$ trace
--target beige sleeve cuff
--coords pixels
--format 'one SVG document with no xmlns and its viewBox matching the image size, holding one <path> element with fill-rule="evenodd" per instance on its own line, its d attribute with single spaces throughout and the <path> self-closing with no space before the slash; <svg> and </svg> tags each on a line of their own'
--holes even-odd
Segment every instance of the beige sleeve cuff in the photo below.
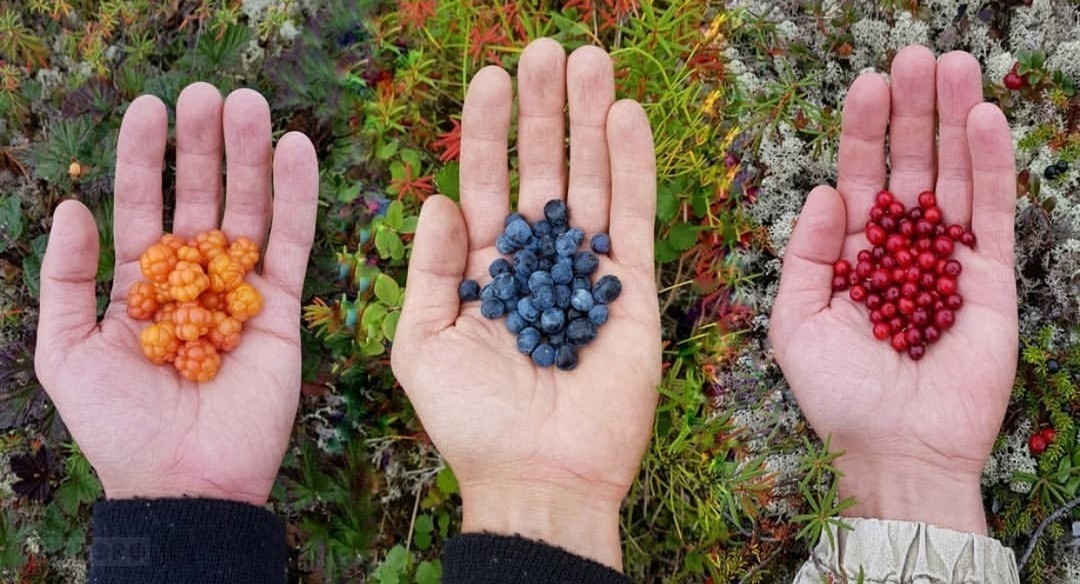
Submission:
<svg viewBox="0 0 1080 584">
<path fill-rule="evenodd" d="M 1013 551 L 996 540 L 985 536 L 939 528 L 923 523 L 866 519 L 844 518 L 844 523 L 854 528 L 833 530 L 835 545 L 830 545 L 830 539 L 824 533 L 809 559 L 795 577 L 795 584 L 819 584 L 823 582 L 946 584 L 1019 584 L 1019 579 Z"/>
</svg>

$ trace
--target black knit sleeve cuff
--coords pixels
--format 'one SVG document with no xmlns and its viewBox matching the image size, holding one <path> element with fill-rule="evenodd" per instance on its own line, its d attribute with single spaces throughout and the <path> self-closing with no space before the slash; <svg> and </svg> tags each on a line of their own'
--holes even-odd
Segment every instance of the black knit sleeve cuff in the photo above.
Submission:
<svg viewBox="0 0 1080 584">
<path fill-rule="evenodd" d="M 627 584 L 631 581 L 620 573 L 596 562 L 546 544 L 516 536 L 507 536 L 488 534 L 464 534 L 449 540 L 445 546 L 443 556 L 444 584 L 515 584 L 527 582 L 533 584 Z"/>
<path fill-rule="evenodd" d="M 186 584 L 196 582 L 207 584 L 229 583 L 282 584 L 286 582 L 286 547 L 284 522 L 275 515 L 259 507 L 239 502 L 194 498 L 188 499 L 121 500 L 97 502 L 93 509 L 89 582 L 93 584 Z"/>
</svg>

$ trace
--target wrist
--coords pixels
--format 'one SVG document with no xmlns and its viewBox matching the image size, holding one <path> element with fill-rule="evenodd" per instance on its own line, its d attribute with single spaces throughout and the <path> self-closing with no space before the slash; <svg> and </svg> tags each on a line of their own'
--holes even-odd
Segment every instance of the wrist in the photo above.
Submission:
<svg viewBox="0 0 1080 584">
<path fill-rule="evenodd" d="M 545 484 L 527 483 L 507 484 L 462 485 L 463 515 L 462 533 L 488 532 L 503 535 L 519 535 L 528 539 L 538 540 L 600 563 L 618 571 L 622 572 L 622 553 L 619 532 L 619 516 L 621 500 L 615 500 L 580 490 Z"/>
<path fill-rule="evenodd" d="M 856 504 L 842 512 L 842 516 L 928 523 L 936 527 L 984 535 L 988 532 L 981 494 L 980 475 L 967 470 L 945 469 L 919 461 L 903 458 L 863 457 L 844 455 L 837 459 L 836 466 L 844 475 L 840 480 L 839 493 L 840 498 L 854 497 Z"/>
<path fill-rule="evenodd" d="M 103 480 L 103 488 L 107 500 L 145 499 L 202 498 L 245 503 L 256 506 L 264 506 L 269 498 L 269 489 L 228 486 L 206 481 L 177 480 L 161 482 L 157 481 L 137 482 L 124 481 L 120 482 L 107 482 Z"/>
</svg>

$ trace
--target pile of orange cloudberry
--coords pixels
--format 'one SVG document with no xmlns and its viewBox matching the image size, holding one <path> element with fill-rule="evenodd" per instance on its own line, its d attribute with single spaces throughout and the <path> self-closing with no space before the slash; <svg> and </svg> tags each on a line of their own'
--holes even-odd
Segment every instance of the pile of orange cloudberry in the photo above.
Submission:
<svg viewBox="0 0 1080 584">
<path fill-rule="evenodd" d="M 141 274 L 147 279 L 133 284 L 127 295 L 127 313 L 137 321 L 153 321 L 140 334 L 141 346 L 147 358 L 159 366 L 170 362 L 185 379 L 200 382 L 210 381 L 221 366 L 221 354 L 235 349 L 240 343 L 243 324 L 261 310 L 263 303 L 262 295 L 244 278 L 259 262 L 259 247 L 248 238 L 238 237 L 231 242 L 221 230 L 211 230 L 186 241 L 173 234 L 166 234 L 143 253 L 140 259 Z"/>
</svg>

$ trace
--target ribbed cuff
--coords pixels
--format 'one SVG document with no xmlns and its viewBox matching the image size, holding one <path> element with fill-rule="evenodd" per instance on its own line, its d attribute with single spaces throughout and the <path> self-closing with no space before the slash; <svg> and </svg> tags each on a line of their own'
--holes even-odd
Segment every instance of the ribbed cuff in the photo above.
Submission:
<svg viewBox="0 0 1080 584">
<path fill-rule="evenodd" d="M 526 582 L 533 584 L 566 584 L 570 583 L 607 584 L 627 584 L 631 581 L 620 573 L 596 562 L 576 555 L 559 548 L 517 536 L 508 536 L 488 534 L 463 534 L 448 541 L 443 552 L 443 584 L 516 584 Z"/>
<path fill-rule="evenodd" d="M 118 500 L 97 502 L 93 509 L 89 582 L 93 584 L 176 584 L 198 582 L 204 584 L 230 583 L 281 584 L 286 582 L 286 555 L 285 526 L 281 519 L 262 508 L 239 502 L 193 498 L 189 499 Z"/>
<path fill-rule="evenodd" d="M 835 544 L 823 533 L 809 561 L 805 564 L 795 580 L 796 584 L 813 583 L 829 580 L 874 583 L 1018 584 L 1019 580 L 1013 552 L 996 540 L 985 536 L 939 528 L 923 523 L 871 519 L 841 518 L 852 530 L 831 528 Z"/>
</svg>

